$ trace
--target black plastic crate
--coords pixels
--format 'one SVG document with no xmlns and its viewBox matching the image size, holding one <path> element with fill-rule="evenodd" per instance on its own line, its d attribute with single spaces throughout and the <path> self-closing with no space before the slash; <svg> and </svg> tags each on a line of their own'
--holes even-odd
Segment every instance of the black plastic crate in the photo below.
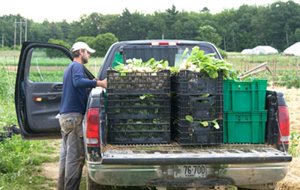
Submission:
<svg viewBox="0 0 300 190">
<path fill-rule="evenodd" d="M 109 120 L 116 119 L 151 119 L 162 118 L 169 119 L 171 114 L 171 100 L 170 96 L 166 95 L 152 95 L 145 98 L 141 98 L 141 96 L 137 95 L 108 95 L 108 101 L 107 112 Z"/>
<path fill-rule="evenodd" d="M 131 94 L 125 94 L 119 95 L 109 94 L 107 97 L 107 103 L 108 105 L 106 110 L 107 114 L 108 143 L 113 144 L 145 144 L 170 143 L 171 111 L 171 99 L 170 95 L 166 94 L 149 94 L 146 96 L 141 98 L 141 95 Z"/>
<path fill-rule="evenodd" d="M 266 132 L 266 139 L 268 144 L 276 144 L 278 140 L 279 133 L 278 118 L 278 100 L 276 91 L 267 91 L 266 105 L 267 113 Z"/>
<path fill-rule="evenodd" d="M 223 127 L 222 120 L 218 120 L 217 122 L 218 122 L 220 128 L 219 129 L 215 129 L 211 124 L 207 127 L 203 127 L 199 125 L 198 121 L 191 123 L 187 121 L 183 120 L 182 120 L 178 122 L 177 127 L 177 135 L 176 139 L 180 145 L 215 145 L 222 144 L 223 142 Z"/>
<path fill-rule="evenodd" d="M 170 108 L 171 104 L 171 99 L 170 95 L 166 94 L 150 94 L 140 95 L 126 94 L 122 95 L 118 94 L 109 94 L 107 97 L 108 110 L 109 109 L 130 108 L 166 108 L 166 109 Z"/>
<path fill-rule="evenodd" d="M 222 119 L 223 115 L 223 100 L 222 95 L 212 95 L 208 97 L 204 97 L 197 95 L 179 95 L 174 103 L 174 107 L 176 115 L 178 119 L 185 119 L 185 115 L 190 115 L 195 119 L 201 120 L 206 119 L 211 119 L 209 120 L 218 119 Z"/>
<path fill-rule="evenodd" d="M 170 118 L 166 118 L 164 119 L 143 119 L 145 120 L 139 119 L 118 119 L 108 120 L 108 140 L 110 144 L 151 144 L 170 143 Z"/>
<path fill-rule="evenodd" d="M 112 70 L 108 70 L 107 73 L 108 84 L 107 91 L 108 94 L 112 93 L 117 94 L 117 93 L 124 94 L 145 94 L 143 93 L 157 94 L 170 93 L 171 89 L 170 71 L 166 70 L 157 72 L 140 72 L 124 73 L 120 73 L 116 71 Z"/>
<path fill-rule="evenodd" d="M 215 79 L 210 78 L 206 73 L 189 71 L 190 70 L 183 70 L 178 73 L 178 75 L 171 79 L 175 82 L 172 86 L 173 91 L 178 94 L 202 94 L 206 93 L 210 94 L 214 94 L 214 95 L 223 93 L 223 75 L 220 71 L 218 74 L 218 77 Z"/>
</svg>

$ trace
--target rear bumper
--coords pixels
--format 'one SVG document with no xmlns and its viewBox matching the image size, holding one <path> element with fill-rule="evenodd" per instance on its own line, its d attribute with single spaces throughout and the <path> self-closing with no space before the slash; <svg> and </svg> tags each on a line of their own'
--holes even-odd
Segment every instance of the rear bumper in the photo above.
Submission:
<svg viewBox="0 0 300 190">
<path fill-rule="evenodd" d="M 88 171 L 91 178 L 96 182 L 103 185 L 126 186 L 157 186 L 180 187 L 202 187 L 222 185 L 234 185 L 241 186 L 262 184 L 275 183 L 280 180 L 286 175 L 287 171 L 288 162 L 272 163 L 239 164 L 204 164 L 207 173 L 206 177 L 190 178 L 179 178 L 174 176 L 177 169 L 177 165 L 107 165 L 96 162 L 87 162 Z"/>
</svg>

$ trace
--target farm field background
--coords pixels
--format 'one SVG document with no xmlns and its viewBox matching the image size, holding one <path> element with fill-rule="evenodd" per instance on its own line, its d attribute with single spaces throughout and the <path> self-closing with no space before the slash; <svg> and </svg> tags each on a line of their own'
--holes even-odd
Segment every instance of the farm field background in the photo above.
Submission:
<svg viewBox="0 0 300 190">
<path fill-rule="evenodd" d="M 268 69 L 272 72 L 265 70 L 251 77 L 256 78 L 264 78 L 268 79 L 268 89 L 283 92 L 289 107 L 290 116 L 291 132 L 298 137 L 300 133 L 300 57 L 285 56 L 279 55 L 260 55 L 254 56 L 246 55 L 242 55 L 238 53 L 228 53 L 227 61 L 233 64 L 235 69 L 240 71 L 241 73 L 255 67 L 260 64 L 267 62 Z M 48 168 L 47 163 L 54 167 L 58 167 L 58 161 L 59 153 L 58 149 L 61 143 L 54 143 L 50 141 L 27 141 L 28 145 L 27 152 L 28 155 L 24 156 L 24 166 L 31 160 L 35 160 L 37 156 L 39 161 L 33 162 L 29 162 L 37 169 L 30 171 L 17 171 L 13 170 L 9 171 L 5 170 L 6 164 L 15 162 L 19 162 L 20 157 L 16 157 L 15 160 L 0 158 L 0 189 L 6 189 L 9 185 L 13 185 L 13 189 L 33 189 L 43 187 L 46 189 L 55 189 L 56 178 L 45 174 L 44 170 Z M 3 126 L 9 126 L 17 123 L 14 105 L 14 87 L 19 55 L 19 51 L 0 51 L 0 132 Z M 290 166 L 290 170 L 285 179 L 278 183 L 277 189 L 287 189 L 292 190 L 300 188 L 300 161 L 299 157 L 300 147 L 295 145 L 294 150 L 295 156 Z M 99 68 L 102 62 L 102 58 L 91 58 L 87 66 L 90 71 L 96 76 Z M 16 147 L 22 144 L 20 137 L 15 137 L 10 141 L 14 142 L 11 154 L 14 154 L 13 151 L 21 151 Z M 30 179 L 22 175 L 29 172 L 32 175 Z M 40 151 L 36 156 L 29 151 Z M 0 141 L 0 152 L 4 149 Z M 44 148 L 40 148 L 45 146 L 49 147 L 46 152 Z M 61 67 L 62 72 L 66 64 Z M 46 69 L 53 70 L 51 66 Z M 299 143 L 298 139 L 294 143 Z"/>
</svg>

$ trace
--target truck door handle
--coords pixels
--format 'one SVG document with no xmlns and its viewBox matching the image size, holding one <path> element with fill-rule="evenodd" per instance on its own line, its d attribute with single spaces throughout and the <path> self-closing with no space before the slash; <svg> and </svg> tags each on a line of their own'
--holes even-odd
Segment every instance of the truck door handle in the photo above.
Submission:
<svg viewBox="0 0 300 190">
<path fill-rule="evenodd" d="M 33 97 L 33 100 L 36 102 L 51 101 L 56 100 L 62 96 L 60 95 L 40 95 L 42 96 L 37 96 Z"/>
<path fill-rule="evenodd" d="M 57 84 L 53 86 L 53 90 L 58 91 L 62 91 L 62 86 L 64 85 L 60 84 Z"/>
<path fill-rule="evenodd" d="M 48 100 L 54 100 L 58 98 L 58 96 L 56 95 L 50 95 L 49 97 L 48 95 Z"/>
</svg>

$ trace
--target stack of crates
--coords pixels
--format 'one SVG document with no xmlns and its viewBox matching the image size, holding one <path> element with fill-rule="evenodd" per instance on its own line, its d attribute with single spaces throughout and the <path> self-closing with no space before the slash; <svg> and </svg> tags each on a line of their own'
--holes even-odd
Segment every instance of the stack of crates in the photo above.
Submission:
<svg viewBox="0 0 300 190">
<path fill-rule="evenodd" d="M 259 144 L 265 142 L 265 131 L 267 111 L 265 109 L 266 90 L 267 84 L 267 80 L 254 80 L 249 82 L 245 82 L 229 80 L 225 80 L 224 85 L 224 143 L 250 143 Z"/>
<path fill-rule="evenodd" d="M 113 144 L 137 144 L 170 143 L 171 108 L 171 99 L 170 95 L 171 87 L 170 71 L 150 72 L 136 72 L 123 74 L 109 69 L 107 75 L 108 82 L 107 95 L 107 131 L 108 143 Z"/>
<path fill-rule="evenodd" d="M 175 129 L 174 138 L 182 145 L 210 145 L 223 143 L 223 129 L 222 125 L 223 123 L 222 119 L 223 115 L 223 82 L 222 75 L 220 72 L 218 78 L 214 79 L 210 78 L 206 73 L 198 72 L 194 72 L 186 70 L 181 70 L 178 75 L 174 77 L 173 86 L 174 94 L 173 109 L 174 113 L 172 115 Z M 220 128 L 216 129 L 211 122 L 209 122 L 209 126 L 205 127 L 199 123 L 204 121 L 213 121 L 213 120 L 217 121 Z M 192 121 L 187 120 L 187 116 L 192 118 L 194 120 Z"/>
</svg>

